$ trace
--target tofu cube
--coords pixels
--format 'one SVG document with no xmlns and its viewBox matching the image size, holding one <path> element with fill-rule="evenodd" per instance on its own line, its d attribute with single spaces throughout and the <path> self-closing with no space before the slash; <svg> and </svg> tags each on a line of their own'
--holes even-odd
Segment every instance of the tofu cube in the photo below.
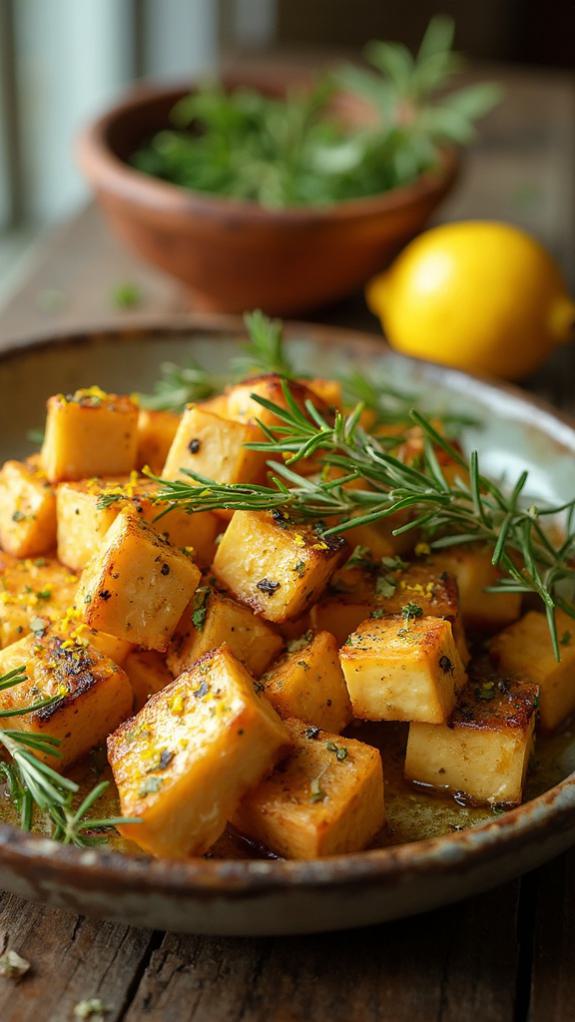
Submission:
<svg viewBox="0 0 575 1022">
<path fill-rule="evenodd" d="M 506 675 L 511 674 L 539 685 L 540 693 L 539 719 L 543 731 L 551 732 L 575 712 L 575 621 L 563 612 L 556 611 L 556 621 L 560 646 L 560 662 L 555 659 L 545 615 L 531 610 L 519 620 L 491 639 L 489 646 L 491 658 L 496 668 Z"/>
<path fill-rule="evenodd" d="M 200 571 L 188 555 L 171 546 L 127 507 L 115 519 L 81 576 L 77 599 L 85 624 L 147 649 L 167 650 L 169 641 L 186 606 L 192 597 L 200 578 Z"/>
<path fill-rule="evenodd" d="M 338 656 L 338 645 L 333 635 L 325 631 L 317 634 L 309 633 L 289 645 L 287 653 L 264 674 L 261 680 L 264 694 L 282 718 L 297 717 L 301 720 L 336 734 L 340 733 L 350 722 L 352 717 L 350 701 Z"/>
<path fill-rule="evenodd" d="M 78 583 L 78 577 L 53 558 L 47 557 L 29 558 L 20 560 L 3 553 L 0 557 L 0 648 L 4 648 L 24 637 L 35 629 L 40 631 L 48 624 L 61 618 L 74 602 Z"/>
<path fill-rule="evenodd" d="M 202 565 L 210 565 L 215 552 L 215 541 L 221 523 L 215 515 L 204 511 L 190 516 L 181 507 L 175 506 L 163 517 L 157 518 L 166 505 L 157 505 L 153 499 L 160 486 L 133 473 L 132 476 L 115 479 L 93 479 L 61 484 L 57 489 L 58 553 L 59 560 L 74 570 L 82 570 L 120 511 L 125 507 L 132 507 L 137 514 L 173 545 L 179 547 L 193 547 L 195 560 Z"/>
<path fill-rule="evenodd" d="M 473 679 L 460 695 L 456 709 L 445 724 L 415 722 L 410 725 L 406 752 L 405 775 L 409 780 L 463 797 L 471 803 L 513 805 L 521 802 L 524 783 L 532 748 L 538 693 L 537 686 L 500 679 Z"/>
<path fill-rule="evenodd" d="M 191 470 L 219 483 L 262 482 L 265 474 L 266 454 L 248 449 L 245 444 L 261 439 L 259 430 L 250 424 L 243 424 L 223 418 L 198 406 L 191 405 L 185 410 L 167 457 L 162 474 L 163 478 L 168 480 L 183 479 L 193 485 L 194 481 L 181 470 Z"/>
<path fill-rule="evenodd" d="M 219 544 L 213 564 L 213 572 L 233 595 L 267 620 L 279 622 L 299 617 L 316 601 L 345 554 L 346 542 L 336 535 L 322 539 L 312 527 L 299 523 L 293 523 L 281 512 L 236 511 Z"/>
<path fill-rule="evenodd" d="M 377 749 L 358 741 L 333 735 L 297 720 L 285 721 L 293 744 L 292 751 L 273 773 L 243 799 L 231 822 L 240 832 L 279 855 L 294 859 L 309 859 L 358 851 L 370 844 L 384 825 L 384 789 L 381 757 Z"/>
<path fill-rule="evenodd" d="M 284 393 L 285 379 L 277 374 L 265 374 L 245 380 L 226 389 L 227 405 L 227 413 L 230 418 L 242 423 L 255 423 L 260 422 L 269 427 L 277 425 L 280 421 L 275 413 L 261 405 L 254 396 L 262 398 L 282 409 L 286 409 L 287 405 Z M 327 414 L 329 410 L 321 395 L 312 387 L 300 381 L 289 380 L 290 395 L 300 410 L 307 415 L 306 402 L 310 401 L 320 412 Z M 257 431 L 261 440 L 261 431 Z"/>
<path fill-rule="evenodd" d="M 252 677 L 225 645 L 206 656 L 169 685 L 151 697 L 138 714 L 108 738 L 108 757 L 119 792 L 122 814 L 142 820 L 139 824 L 125 824 L 118 827 L 122 834 L 153 855 L 177 858 L 204 854 L 220 836 L 243 796 L 260 781 L 290 747 L 290 735 L 271 706 L 255 692 Z"/>
<path fill-rule="evenodd" d="M 502 574 L 491 562 L 491 551 L 483 545 L 462 545 L 443 550 L 433 556 L 432 561 L 439 571 L 446 571 L 457 580 L 462 618 L 465 627 L 477 631 L 496 631 L 515 621 L 520 615 L 522 598 L 520 593 L 496 593 L 486 592 L 486 588 L 497 584 Z"/>
<path fill-rule="evenodd" d="M 23 462 L 13 460 L 5 462 L 0 472 L 0 546 L 7 552 L 17 557 L 33 557 L 53 550 L 56 542 L 56 505 L 54 491 L 46 476 L 34 459 Z"/>
<path fill-rule="evenodd" d="M 466 674 L 454 641 L 450 622 L 444 619 L 424 616 L 409 618 L 403 615 L 364 620 L 340 650 L 340 659 L 355 717 L 370 720 L 444 722 L 454 708 L 457 693 L 466 683 Z"/>
<path fill-rule="evenodd" d="M 175 412 L 151 410 L 140 408 L 137 425 L 137 450 L 136 467 L 140 469 L 147 467 L 155 474 L 160 474 L 165 463 L 170 448 L 178 428 L 181 416 Z"/>
<path fill-rule="evenodd" d="M 58 633 L 57 628 L 40 635 L 30 635 L 0 652 L 0 675 L 20 666 L 26 667 L 26 679 L 22 684 L 0 691 L 0 710 L 15 710 L 57 696 L 57 702 L 31 713 L 2 719 L 1 726 L 41 735 L 49 735 L 59 740 L 58 757 L 38 752 L 34 753 L 55 769 L 63 770 L 105 739 L 132 711 L 132 690 L 126 674 L 120 667 L 93 647 L 75 642 Z"/>
<path fill-rule="evenodd" d="M 190 604 L 186 609 L 171 642 L 168 657 L 168 664 L 174 676 L 189 668 L 208 651 L 217 648 L 226 642 L 232 652 L 255 677 L 259 677 L 283 647 L 283 641 L 266 622 L 256 616 L 245 606 L 218 591 L 210 583 L 198 587 Z"/>
<path fill-rule="evenodd" d="M 133 691 L 134 699 L 134 711 L 138 712 L 145 704 L 151 696 L 162 689 L 174 679 L 163 657 L 155 651 L 134 650 L 128 655 L 124 665 Z"/>
<path fill-rule="evenodd" d="M 281 376 L 274 374 L 267 374 L 246 380 L 226 390 L 227 404 L 227 414 L 229 418 L 241 423 L 252 425 L 256 430 L 258 440 L 262 440 L 265 436 L 257 423 L 269 428 L 277 425 L 281 421 L 275 413 L 255 400 L 256 396 L 262 398 L 283 409 L 287 407 L 284 391 L 285 381 Z M 306 417 L 310 418 L 306 405 L 309 401 L 329 421 L 334 414 L 314 389 L 300 381 L 291 380 L 288 385 L 291 398 Z M 310 475 L 320 470 L 322 466 L 317 456 L 299 460 L 296 468 L 301 475 Z"/>
<path fill-rule="evenodd" d="M 105 393 L 95 386 L 68 395 L 60 394 L 49 398 L 44 442 L 41 454 L 42 466 L 50 482 L 81 479 L 101 475 L 123 475 L 134 469 L 136 462 L 138 410 L 133 401 L 126 396 Z"/>
<path fill-rule="evenodd" d="M 333 634 L 338 646 L 342 646 L 350 635 L 360 624 L 368 618 L 374 608 L 369 602 L 351 602 L 343 597 L 331 596 L 327 593 L 311 608 L 309 617 L 312 630 L 317 631 L 322 631 L 326 630 Z"/>
<path fill-rule="evenodd" d="M 424 616 L 441 617 L 451 622 L 454 636 L 462 661 L 467 664 L 469 657 L 461 617 L 457 582 L 449 573 L 439 570 L 427 561 L 407 563 L 396 557 L 386 557 L 374 560 L 369 553 L 362 563 L 354 565 L 352 560 L 333 575 L 324 599 L 330 601 L 334 598 L 359 607 L 362 603 L 366 609 L 363 619 L 367 618 L 371 613 L 389 615 L 402 613 L 404 607 L 410 604 L 420 609 Z M 322 611 L 320 606 L 317 613 L 322 616 L 322 626 L 333 632 Z M 314 624 L 319 627 L 319 620 Z"/>
</svg>

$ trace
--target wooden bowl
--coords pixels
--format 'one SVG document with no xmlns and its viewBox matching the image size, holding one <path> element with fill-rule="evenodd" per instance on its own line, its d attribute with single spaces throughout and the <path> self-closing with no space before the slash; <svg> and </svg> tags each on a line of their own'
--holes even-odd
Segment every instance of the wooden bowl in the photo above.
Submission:
<svg viewBox="0 0 575 1022">
<path fill-rule="evenodd" d="M 442 153 L 438 168 L 421 176 L 415 183 L 379 195 L 320 207 L 300 207 L 283 210 L 268 210 L 253 202 L 233 200 L 192 191 L 150 177 L 134 169 L 126 162 L 139 145 L 169 123 L 169 113 L 175 102 L 191 91 L 190 84 L 176 88 L 141 87 L 85 129 L 79 140 L 78 161 L 114 231 L 142 258 L 182 281 L 191 291 L 195 307 L 212 311 L 240 312 L 257 307 L 271 314 L 290 315 L 335 301 L 358 289 L 424 227 L 435 209 L 453 185 L 458 171 L 458 158 L 452 149 Z M 228 89 L 246 86 L 274 95 L 285 93 L 286 83 L 273 83 L 268 76 L 227 76 L 223 80 Z M 350 101 L 344 105 L 347 121 L 365 120 L 365 110 Z"/>
<path fill-rule="evenodd" d="M 67 848 L 2 823 L 6 818 L 0 801 L 0 888 L 82 913 L 102 916 L 135 925 L 186 932 L 259 935 L 345 929 L 409 915 L 466 897 L 505 882 L 557 855 L 575 842 L 575 739 L 570 731 L 552 774 L 528 792 L 528 802 L 515 810 L 490 817 L 462 831 L 417 829 L 420 839 L 374 848 L 360 853 L 310 861 L 215 858 L 177 862 L 123 856 L 113 851 Z M 512 477 L 524 466 L 530 471 L 530 493 L 554 501 L 572 498 L 575 488 L 575 425 L 516 389 L 490 384 L 459 372 L 402 357 L 386 349 L 380 339 L 348 330 L 294 324 L 285 331 L 296 366 L 326 375 L 356 368 L 366 373 L 383 372 L 390 383 L 424 395 L 436 406 L 478 417 L 483 426 L 464 435 L 465 446 L 479 448 L 483 470 L 497 478 L 507 470 Z M 241 323 L 231 318 L 194 316 L 169 320 L 139 319 L 126 326 L 16 343 L 0 354 L 0 458 L 30 453 L 25 431 L 41 424 L 47 395 L 96 382 L 110 390 L 149 389 L 165 359 L 184 364 L 192 358 L 221 373 L 237 351 L 237 340 L 245 334 Z"/>
</svg>

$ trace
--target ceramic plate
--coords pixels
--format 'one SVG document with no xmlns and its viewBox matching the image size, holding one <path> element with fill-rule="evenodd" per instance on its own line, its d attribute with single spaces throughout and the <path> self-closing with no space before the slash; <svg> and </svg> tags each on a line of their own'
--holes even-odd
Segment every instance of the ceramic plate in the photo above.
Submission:
<svg viewBox="0 0 575 1022">
<path fill-rule="evenodd" d="M 470 828 L 343 857 L 305 862 L 258 859 L 199 859 L 185 864 L 126 857 L 112 851 L 66 849 L 40 837 L 27 835 L 7 825 L 0 826 L 0 887 L 82 913 L 95 914 L 142 926 L 186 932 L 248 935 L 310 932 L 370 924 L 426 910 L 502 883 L 560 853 L 575 840 L 575 742 L 566 737 L 554 761 L 557 783 L 516 810 L 477 821 Z M 465 435 L 465 446 L 478 446 L 485 473 L 514 478 L 522 467 L 529 468 L 531 494 L 560 502 L 575 494 L 575 427 L 548 408 L 513 389 L 498 387 L 456 372 L 399 357 L 384 349 L 379 339 L 349 331 L 294 325 L 289 331 L 295 364 L 325 376 L 355 366 L 372 373 L 376 368 L 407 390 L 423 394 L 432 405 L 471 414 L 483 424 Z M 89 334 L 32 340 L 0 355 L 0 453 L 3 458 L 30 452 L 25 432 L 42 424 L 46 396 L 95 383 L 113 391 L 147 390 L 157 376 L 158 364 L 170 359 L 181 363 L 192 357 L 221 373 L 242 331 L 237 320 L 202 317 L 104 330 Z"/>
</svg>

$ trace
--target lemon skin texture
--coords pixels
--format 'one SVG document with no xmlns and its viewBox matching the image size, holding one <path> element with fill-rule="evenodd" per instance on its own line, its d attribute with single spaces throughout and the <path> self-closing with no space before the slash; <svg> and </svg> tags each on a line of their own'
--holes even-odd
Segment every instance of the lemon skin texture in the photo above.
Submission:
<svg viewBox="0 0 575 1022">
<path fill-rule="evenodd" d="M 556 345 L 571 339 L 575 322 L 575 303 L 569 298 L 561 272 L 549 253 L 532 237 L 512 225 L 488 221 L 465 221 L 436 227 L 419 236 L 402 251 L 388 271 L 372 280 L 367 289 L 368 305 L 379 316 L 390 344 L 402 353 L 478 373 L 498 376 L 511 380 L 520 379 L 538 368 Z"/>
</svg>

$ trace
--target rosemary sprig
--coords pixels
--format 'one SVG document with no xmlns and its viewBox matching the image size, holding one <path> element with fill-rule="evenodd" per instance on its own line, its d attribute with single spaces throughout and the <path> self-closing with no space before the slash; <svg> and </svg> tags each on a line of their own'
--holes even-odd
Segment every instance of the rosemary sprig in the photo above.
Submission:
<svg viewBox="0 0 575 1022">
<path fill-rule="evenodd" d="M 137 398 L 140 405 L 148 410 L 181 412 L 187 404 L 208 399 L 223 390 L 226 380 L 210 373 L 193 359 L 184 367 L 171 362 L 164 363 L 160 366 L 161 378 L 155 383 L 153 392 L 149 394 L 139 393 Z"/>
<path fill-rule="evenodd" d="M 242 354 L 231 361 L 231 370 L 227 377 L 211 373 L 194 360 L 190 361 L 187 366 L 179 366 L 169 361 L 160 366 L 161 378 L 156 383 L 152 394 L 138 394 L 137 399 L 142 407 L 153 410 L 181 412 L 187 404 L 205 400 L 223 391 L 228 384 L 250 375 L 266 373 L 276 373 L 290 379 L 294 377 L 295 371 L 286 354 L 283 332 L 283 324 L 278 320 L 272 320 L 257 309 L 244 317 L 248 338 L 242 349 Z"/>
<path fill-rule="evenodd" d="M 361 402 L 363 406 L 374 414 L 374 421 L 371 428 L 375 430 L 380 426 L 407 425 L 410 421 L 410 410 L 417 404 L 423 404 L 420 395 L 395 387 L 386 380 L 377 375 L 368 377 L 356 370 L 341 378 L 345 403 L 353 406 Z M 449 412 L 439 407 L 435 410 L 426 404 L 425 414 L 428 419 L 440 421 L 448 435 L 456 435 L 462 428 L 481 425 L 475 417 L 456 412 Z"/>
<path fill-rule="evenodd" d="M 419 466 L 406 464 L 358 424 L 364 406 L 358 405 L 348 417 L 338 413 L 333 424 L 327 422 L 309 401 L 303 414 L 284 383 L 285 408 L 253 395 L 260 404 L 272 411 L 280 422 L 272 427 L 261 424 L 266 440 L 249 446 L 273 454 L 289 455 L 285 463 L 270 461 L 271 486 L 229 485 L 216 483 L 194 473 L 188 473 L 196 484 L 164 482 L 156 501 L 184 505 L 188 511 L 221 508 L 250 510 L 279 509 L 294 516 L 324 520 L 337 517 L 337 522 L 324 529 L 324 535 L 343 532 L 358 525 L 377 521 L 409 508 L 411 520 L 392 531 L 395 536 L 413 529 L 423 529 L 430 546 L 436 549 L 463 543 L 482 542 L 491 546 L 493 564 L 501 568 L 502 579 L 491 591 L 535 593 L 544 605 L 556 658 L 561 657 L 554 614 L 558 607 L 575 619 L 575 605 L 562 594 L 562 584 L 575 577 L 570 561 L 575 555 L 575 499 L 560 506 L 537 506 L 522 499 L 529 476 L 525 471 L 508 493 L 481 473 L 477 451 L 468 460 L 419 412 L 411 411 L 411 422 L 422 429 L 425 448 Z M 319 453 L 325 463 L 343 474 L 334 479 L 301 477 L 291 466 L 297 461 Z M 567 537 L 557 545 L 541 525 L 545 518 L 567 512 Z M 436 454 L 441 449 L 462 472 L 448 483 Z M 348 489 L 346 483 L 362 478 L 368 481 L 369 489 Z"/>
<path fill-rule="evenodd" d="M 10 762 L 0 764 L 0 772 L 4 777 L 8 787 L 8 793 L 18 810 L 22 828 L 28 831 L 32 828 L 34 806 L 44 815 L 51 828 L 51 838 L 65 844 L 87 847 L 101 843 L 105 839 L 88 832 L 107 830 L 119 823 L 139 821 L 118 817 L 91 819 L 87 814 L 109 785 L 107 781 L 99 782 L 84 799 L 78 808 L 74 808 L 73 800 L 80 788 L 75 782 L 59 773 L 35 754 L 59 757 L 59 740 L 51 736 L 31 732 L 0 728 L 0 743 L 10 757 Z M 42 700 L 22 708 L 0 711 L 0 719 L 26 715 L 58 702 L 59 696 Z M 0 691 L 19 685 L 26 680 L 26 668 L 21 666 L 0 677 Z"/>
<path fill-rule="evenodd" d="M 282 321 L 269 318 L 258 309 L 244 315 L 244 321 L 249 339 L 243 347 L 243 354 L 231 362 L 235 374 L 241 378 L 258 373 L 272 373 L 280 375 L 287 379 L 294 379 L 296 370 L 287 355 Z"/>
</svg>

